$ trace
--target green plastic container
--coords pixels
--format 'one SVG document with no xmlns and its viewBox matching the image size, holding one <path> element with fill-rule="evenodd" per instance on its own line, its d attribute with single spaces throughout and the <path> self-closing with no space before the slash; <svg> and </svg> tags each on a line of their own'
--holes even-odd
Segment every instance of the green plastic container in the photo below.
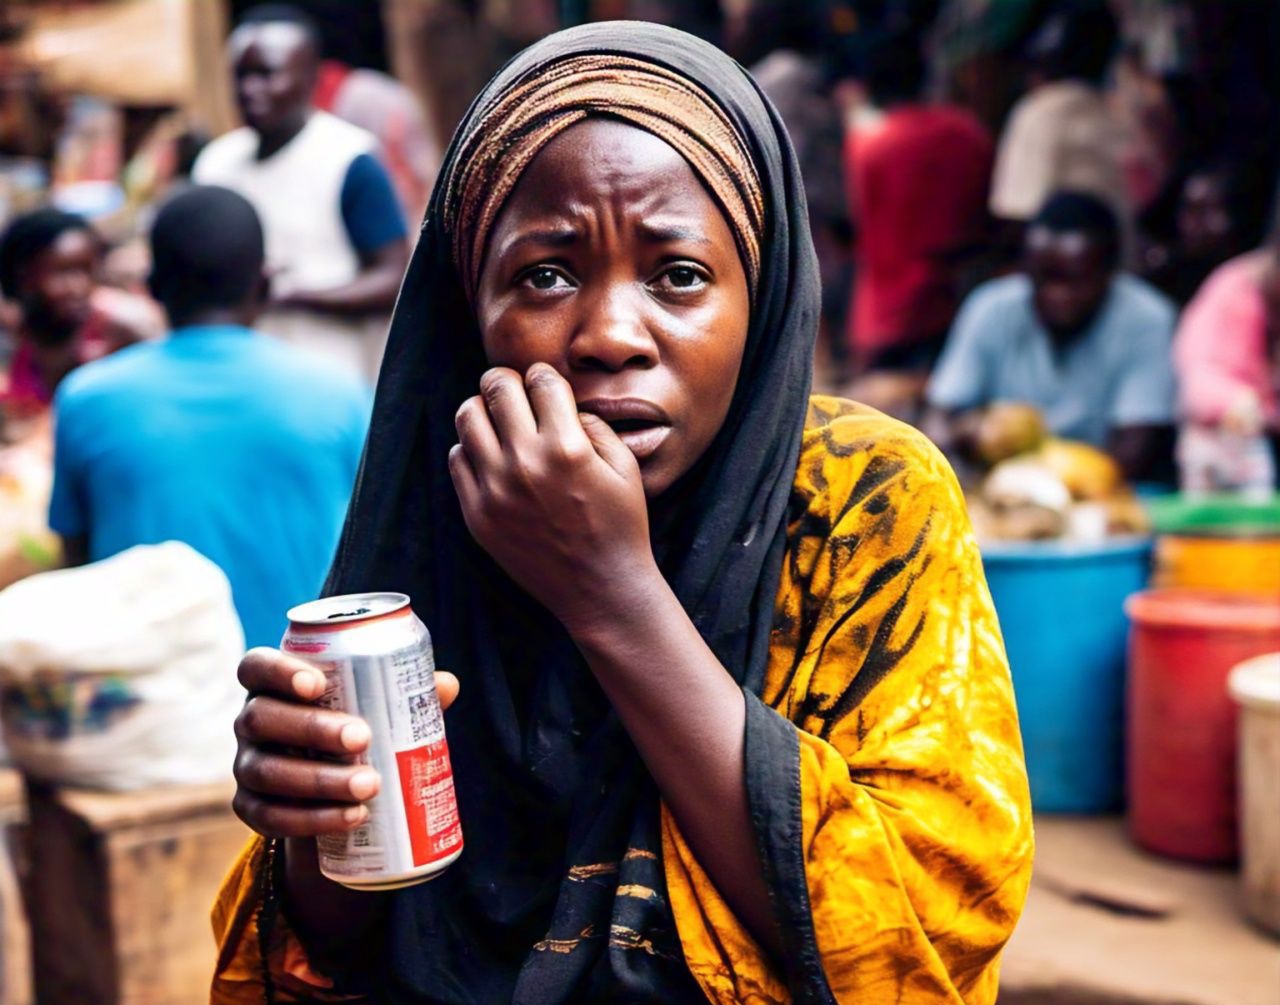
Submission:
<svg viewBox="0 0 1280 1005">
<path fill-rule="evenodd" d="M 1175 494 L 1146 498 L 1144 502 L 1157 534 L 1246 537 L 1280 535 L 1280 493 L 1264 501 L 1251 501 L 1228 495 L 1191 497 Z"/>
</svg>

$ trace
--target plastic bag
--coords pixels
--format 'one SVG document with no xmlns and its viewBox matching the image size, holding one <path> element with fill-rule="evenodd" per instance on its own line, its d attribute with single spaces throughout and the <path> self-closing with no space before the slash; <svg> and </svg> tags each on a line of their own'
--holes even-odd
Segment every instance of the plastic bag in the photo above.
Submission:
<svg viewBox="0 0 1280 1005">
<path fill-rule="evenodd" d="M 28 774 L 59 783 L 118 790 L 156 785 L 211 782 L 229 777 L 235 748 L 232 724 L 244 698 L 235 670 L 245 644 L 226 577 L 216 565 L 182 543 L 137 547 L 94 565 L 39 574 L 0 592 L 0 683 L 5 741 L 12 759 Z"/>
</svg>

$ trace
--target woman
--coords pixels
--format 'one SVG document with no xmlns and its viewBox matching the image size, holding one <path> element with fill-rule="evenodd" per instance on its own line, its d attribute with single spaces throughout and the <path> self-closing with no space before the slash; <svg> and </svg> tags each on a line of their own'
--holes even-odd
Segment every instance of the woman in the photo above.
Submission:
<svg viewBox="0 0 1280 1005">
<path fill-rule="evenodd" d="M 48 407 L 61 380 L 76 367 L 143 339 L 159 337 L 164 324 L 152 302 L 118 289 L 96 285 L 96 279 L 101 263 L 103 245 L 87 221 L 76 215 L 49 207 L 34 210 L 13 220 L 0 238 L 0 292 L 19 307 L 18 338 L 0 404 L 37 409 Z"/>
<path fill-rule="evenodd" d="M 1230 260 L 1213 271 L 1182 314 L 1174 344 L 1174 360 L 1179 378 L 1183 422 L 1177 447 L 1182 489 L 1194 493 L 1234 491 L 1267 499 L 1280 485 L 1280 235 L 1279 231 L 1261 248 Z"/>
<path fill-rule="evenodd" d="M 958 488 L 940 456 L 917 433 L 843 401 L 806 398 L 819 295 L 798 170 L 779 121 L 743 70 L 712 47 L 670 29 L 627 23 L 582 27 L 553 36 L 514 59 L 481 94 L 454 140 L 398 305 L 367 453 L 328 590 L 403 587 L 435 636 L 437 660 L 462 680 L 447 723 L 467 847 L 461 860 L 435 882 L 390 895 L 352 894 L 317 877 L 310 835 L 355 827 L 376 784 L 370 772 L 316 759 L 364 749 L 367 727 L 304 704 L 319 691 L 318 673 L 270 651 L 246 656 L 240 676 L 254 696 L 239 720 L 238 812 L 261 835 L 232 872 L 214 915 L 222 947 L 215 1001 L 262 1002 L 263 985 L 320 998 L 355 992 L 380 1002 L 994 1001 L 998 953 L 1019 914 L 1031 864 L 1030 816 L 1007 666 Z M 311 748 L 309 758 L 281 756 L 280 746 Z"/>
<path fill-rule="evenodd" d="M 1260 173 L 1248 165 L 1227 160 L 1195 168 L 1189 171 L 1165 210 L 1173 231 L 1169 239 L 1152 241 L 1143 251 L 1143 271 L 1146 278 L 1183 308 L 1190 302 L 1210 275 L 1220 266 L 1261 243 L 1266 235 L 1268 193 L 1258 183 Z"/>
</svg>

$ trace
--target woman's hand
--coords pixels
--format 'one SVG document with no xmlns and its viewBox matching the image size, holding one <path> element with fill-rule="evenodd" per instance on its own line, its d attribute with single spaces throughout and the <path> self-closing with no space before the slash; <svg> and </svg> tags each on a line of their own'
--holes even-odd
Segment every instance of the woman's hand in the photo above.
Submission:
<svg viewBox="0 0 1280 1005">
<path fill-rule="evenodd" d="M 367 750 L 372 735 L 367 724 L 359 717 L 314 706 L 325 690 L 324 673 L 304 661 L 272 649 L 258 648 L 246 653 L 239 666 L 239 681 L 251 695 L 234 723 L 239 746 L 234 771 L 237 784 L 233 805 L 238 816 L 254 831 L 268 837 L 304 837 L 349 831 L 366 820 L 370 810 L 363 804 L 378 793 L 381 779 L 371 766 L 345 763 Z M 447 708 L 458 693 L 458 681 L 449 673 L 437 672 L 436 681 L 442 708 Z"/>
<path fill-rule="evenodd" d="M 534 364 L 523 379 L 514 369 L 495 368 L 481 378 L 481 395 L 467 400 L 456 415 L 459 442 L 449 453 L 450 470 L 468 528 L 479 544 L 528 592 L 551 611 L 571 632 L 589 627 L 595 619 L 609 616 L 611 601 L 626 602 L 638 578 L 657 573 L 649 539 L 647 505 L 637 460 L 609 426 L 597 416 L 579 413 L 570 384 L 551 365 Z"/>
</svg>

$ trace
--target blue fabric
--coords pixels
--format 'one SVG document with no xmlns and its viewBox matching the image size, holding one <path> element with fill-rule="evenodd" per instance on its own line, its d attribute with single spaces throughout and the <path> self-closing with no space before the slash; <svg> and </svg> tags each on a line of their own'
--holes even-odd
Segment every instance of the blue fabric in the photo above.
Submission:
<svg viewBox="0 0 1280 1005">
<path fill-rule="evenodd" d="M 1103 447 L 1110 429 L 1127 426 L 1171 424 L 1175 420 L 1176 388 L 1171 346 L 1176 317 L 1174 304 L 1148 284 L 1132 276 L 1118 275 L 1095 321 L 1066 351 L 1056 355 L 1050 336 L 1035 314 L 1030 278 L 1017 274 L 980 285 L 966 300 L 949 335 L 947 345 L 926 391 L 929 404 L 949 410 L 971 409 L 997 401 L 1018 401 L 1038 406 L 1053 434 Z"/>
<path fill-rule="evenodd" d="M 139 544 L 181 540 L 219 565 L 228 576 L 248 646 L 279 643 L 288 607 L 317 596 L 332 558 L 359 463 L 371 405 L 368 393 L 356 380 L 281 343 L 240 327 L 183 328 L 166 341 L 135 346 L 74 371 L 62 384 L 56 397 L 55 479 L 50 511 L 50 527 L 65 537 L 88 536 L 89 559 L 97 561 Z"/>
<path fill-rule="evenodd" d="M 345 227 L 354 248 L 361 254 L 373 252 L 394 241 L 407 237 L 407 226 L 391 180 L 383 166 L 371 154 L 360 154 L 352 160 L 345 176 L 340 198 L 341 211 Z"/>
</svg>

